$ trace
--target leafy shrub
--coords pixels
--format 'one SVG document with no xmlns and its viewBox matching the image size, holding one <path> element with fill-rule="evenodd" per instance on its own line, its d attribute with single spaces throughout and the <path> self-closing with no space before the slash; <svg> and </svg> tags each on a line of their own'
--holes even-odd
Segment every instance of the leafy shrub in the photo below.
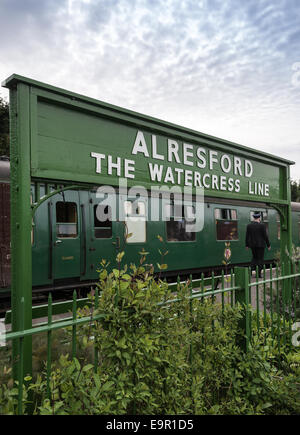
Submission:
<svg viewBox="0 0 300 435">
<path fill-rule="evenodd" d="M 35 414 L 281 414 L 295 414 L 300 412 L 299 393 L 300 380 L 299 371 L 299 351 L 287 352 L 287 348 L 282 347 L 280 355 L 270 336 L 270 326 L 265 327 L 264 333 L 255 334 L 256 320 L 252 315 L 253 341 L 247 354 L 237 344 L 243 331 L 238 330 L 242 307 L 226 305 L 224 309 L 207 298 L 191 301 L 186 297 L 190 295 L 189 283 L 178 285 L 176 296 L 171 294 L 166 282 L 154 279 L 152 266 L 145 264 L 147 253 L 142 250 L 140 264 L 121 267 L 124 253 L 118 253 L 118 267 L 109 273 L 107 262 L 101 261 L 99 272 L 99 286 L 101 293 L 98 307 L 94 314 L 102 313 L 104 317 L 93 325 L 82 326 L 78 335 L 78 347 L 82 352 L 75 360 L 63 355 L 54 363 L 48 386 L 46 376 L 43 372 L 24 392 L 24 400 L 29 400 L 28 392 L 33 396 L 33 409 Z M 16 387 L 3 385 L 0 389 L 0 413 L 11 413 L 16 405 Z M 98 364 L 95 370 L 91 357 L 94 347 L 98 352 Z M 86 310 L 80 310 L 79 315 L 87 315 Z M 165 303 L 171 299 L 173 303 Z"/>
</svg>

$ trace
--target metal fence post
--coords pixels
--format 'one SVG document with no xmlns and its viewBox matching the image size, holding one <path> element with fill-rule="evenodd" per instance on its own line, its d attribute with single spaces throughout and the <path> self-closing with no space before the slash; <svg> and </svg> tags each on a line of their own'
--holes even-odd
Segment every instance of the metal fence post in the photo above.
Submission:
<svg viewBox="0 0 300 435">
<path fill-rule="evenodd" d="M 235 303 L 238 303 L 242 305 L 242 317 L 239 322 L 239 326 L 243 332 L 243 335 L 239 339 L 238 343 L 241 348 L 246 352 L 248 351 L 251 336 L 250 329 L 250 323 L 249 300 L 249 275 L 248 268 L 238 267 L 234 267 L 235 275 L 235 285 L 240 288 L 235 292 Z"/>
<path fill-rule="evenodd" d="M 12 328 L 13 332 L 31 328 L 32 324 L 32 272 L 31 239 L 32 219 L 30 199 L 31 192 L 30 169 L 30 91 L 28 86 L 19 83 L 16 88 L 10 90 L 10 131 L 11 173 L 10 177 L 11 185 L 11 292 L 12 318 Z M 20 381 L 20 373 L 24 376 L 32 374 L 32 336 L 25 336 L 21 349 L 16 339 L 13 343 L 13 376 L 15 381 Z"/>
</svg>

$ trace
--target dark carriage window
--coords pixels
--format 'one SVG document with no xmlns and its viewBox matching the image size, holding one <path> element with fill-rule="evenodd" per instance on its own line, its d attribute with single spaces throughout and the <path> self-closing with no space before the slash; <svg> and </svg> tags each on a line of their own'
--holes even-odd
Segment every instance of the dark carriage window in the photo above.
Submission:
<svg viewBox="0 0 300 435">
<path fill-rule="evenodd" d="M 94 234 L 95 238 L 111 238 L 112 236 L 112 220 L 111 207 L 107 205 L 103 205 L 99 204 L 94 206 Z"/>
<path fill-rule="evenodd" d="M 77 228 L 77 207 L 76 203 L 70 202 L 56 202 L 56 225 L 57 237 L 62 238 L 76 238 L 78 233 Z"/>
<path fill-rule="evenodd" d="M 223 241 L 228 240 L 238 240 L 238 228 L 237 211 L 234 209 L 215 209 L 216 232 L 217 236 L 217 240 Z"/>
<path fill-rule="evenodd" d="M 186 218 L 194 215 L 194 209 L 192 205 L 183 206 L 183 205 L 170 204 L 166 206 L 166 216 L 169 216 L 170 220 L 166 222 L 167 237 L 167 241 L 179 241 L 183 242 L 188 241 L 196 241 L 196 233 L 187 231 L 187 225 L 192 223 L 189 219 L 188 223 Z"/>
</svg>

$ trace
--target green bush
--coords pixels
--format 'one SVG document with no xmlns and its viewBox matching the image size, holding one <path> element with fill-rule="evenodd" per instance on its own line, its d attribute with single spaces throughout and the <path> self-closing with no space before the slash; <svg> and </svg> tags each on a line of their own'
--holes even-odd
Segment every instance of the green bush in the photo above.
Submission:
<svg viewBox="0 0 300 435">
<path fill-rule="evenodd" d="M 264 334 L 255 334 L 256 319 L 253 315 L 253 341 L 247 354 L 238 345 L 242 332 L 238 327 L 242 308 L 226 305 L 224 309 L 206 297 L 190 302 L 187 297 L 190 293 L 188 284 L 178 286 L 176 296 L 170 293 L 167 283 L 154 279 L 152 265 L 144 265 L 147 253 L 142 252 L 140 265 L 121 268 L 124 253 L 118 254 L 118 268 L 109 273 L 106 262 L 102 260 L 99 272 L 99 287 L 101 291 L 99 306 L 93 314 L 104 313 L 104 318 L 96 322 L 94 326 L 88 325 L 80 328 L 78 335 L 78 348 L 82 351 L 74 360 L 62 355 L 53 367 L 48 386 L 44 372 L 24 391 L 24 401 L 33 396 L 33 413 L 38 414 L 294 414 L 300 413 L 299 392 L 300 383 L 299 356 L 295 348 L 292 353 L 282 346 L 280 355 L 271 338 L 269 329 L 265 327 Z M 0 390 L 0 413 L 11 413 L 16 405 L 16 386 L 1 385 Z M 98 364 L 95 371 L 91 356 L 95 346 L 98 352 Z M 167 304 L 161 303 L 173 298 L 177 301 Z M 78 315 L 86 315 L 85 309 Z"/>
</svg>

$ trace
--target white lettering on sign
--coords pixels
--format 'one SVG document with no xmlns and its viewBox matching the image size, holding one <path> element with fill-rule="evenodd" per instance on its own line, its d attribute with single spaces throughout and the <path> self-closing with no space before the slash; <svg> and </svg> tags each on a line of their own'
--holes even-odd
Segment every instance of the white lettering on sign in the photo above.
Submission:
<svg viewBox="0 0 300 435">
<path fill-rule="evenodd" d="M 164 160 L 164 156 L 157 153 L 157 145 L 156 136 L 154 135 L 152 135 L 152 146 L 153 158 L 161 160 Z"/>
<path fill-rule="evenodd" d="M 241 189 L 241 176 L 250 179 L 242 185 L 249 187 L 244 194 L 269 197 L 270 193 L 269 184 L 253 180 L 254 172 L 253 163 L 248 159 L 196 145 L 172 139 L 166 137 L 166 147 L 164 155 L 162 146 L 155 134 L 146 136 L 142 131 L 138 130 L 131 151 L 132 156 L 141 156 L 145 159 L 152 159 L 147 163 L 149 180 L 153 182 L 192 187 L 203 187 L 207 189 L 239 193 Z M 95 173 L 133 179 L 135 178 L 135 160 L 95 152 L 91 152 L 90 156 L 95 159 Z M 169 166 L 167 162 L 174 164 L 177 166 Z M 181 164 L 183 167 L 176 167 Z"/>
<path fill-rule="evenodd" d="M 149 157 L 149 153 L 147 147 L 147 146 L 143 133 L 140 131 L 138 131 L 134 145 L 132 150 L 132 154 L 134 155 L 138 153 L 143 153 L 145 157 Z"/>
<path fill-rule="evenodd" d="M 93 152 L 91 152 L 91 157 L 97 158 L 96 159 L 96 173 L 101 173 L 101 160 L 104 159 L 105 159 L 105 155 Z"/>
</svg>

